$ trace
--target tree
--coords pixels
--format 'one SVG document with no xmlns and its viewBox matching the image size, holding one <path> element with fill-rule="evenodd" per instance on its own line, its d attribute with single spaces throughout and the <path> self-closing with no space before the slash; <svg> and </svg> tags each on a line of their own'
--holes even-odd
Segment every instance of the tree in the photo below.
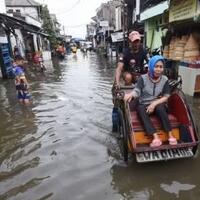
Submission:
<svg viewBox="0 0 200 200">
<path fill-rule="evenodd" d="M 55 47 L 55 46 L 57 43 L 56 33 L 54 29 L 52 21 L 50 15 L 49 10 L 47 6 L 47 5 L 43 6 L 42 7 L 41 16 L 43 23 L 42 27 L 45 33 L 49 35 L 49 40 L 52 48 Z"/>
</svg>

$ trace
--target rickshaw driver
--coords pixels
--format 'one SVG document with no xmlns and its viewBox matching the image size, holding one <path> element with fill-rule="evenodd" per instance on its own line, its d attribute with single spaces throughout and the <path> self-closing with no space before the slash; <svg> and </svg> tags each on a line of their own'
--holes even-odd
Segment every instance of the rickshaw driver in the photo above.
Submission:
<svg viewBox="0 0 200 200">
<path fill-rule="evenodd" d="M 129 38 L 128 36 L 131 45 L 131 49 L 126 49 L 123 53 L 119 58 L 119 60 L 117 66 L 115 78 L 115 86 L 118 87 L 120 86 L 120 78 L 123 71 L 123 78 L 125 82 L 125 85 L 132 85 L 133 81 L 133 77 L 131 73 L 132 72 L 137 72 L 141 74 L 147 73 L 146 72 L 144 69 L 144 62 L 145 60 L 147 64 L 148 63 L 148 59 L 147 52 L 141 45 L 141 37 L 138 31 L 133 31 L 129 34 Z"/>
</svg>

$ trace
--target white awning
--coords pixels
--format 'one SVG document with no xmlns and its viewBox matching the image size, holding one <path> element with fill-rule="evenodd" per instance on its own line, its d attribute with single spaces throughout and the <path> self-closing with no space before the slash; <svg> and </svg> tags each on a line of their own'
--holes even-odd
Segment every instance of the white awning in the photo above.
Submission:
<svg viewBox="0 0 200 200">
<path fill-rule="evenodd" d="M 167 9 L 169 8 L 168 2 L 166 1 L 157 5 L 147 9 L 140 14 L 140 20 L 143 21 L 145 20 L 161 14 Z"/>
</svg>

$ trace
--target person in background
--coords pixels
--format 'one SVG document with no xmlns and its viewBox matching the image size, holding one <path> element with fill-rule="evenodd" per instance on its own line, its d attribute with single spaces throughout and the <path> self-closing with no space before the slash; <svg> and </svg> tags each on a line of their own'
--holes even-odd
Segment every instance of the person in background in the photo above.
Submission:
<svg viewBox="0 0 200 200">
<path fill-rule="evenodd" d="M 147 51 L 142 47 L 141 42 L 141 35 L 136 31 L 132 31 L 129 35 L 130 48 L 129 49 L 125 49 L 121 55 L 119 57 L 115 77 L 115 84 L 118 88 L 120 85 L 120 78 L 123 72 L 123 78 L 125 82 L 125 85 L 132 85 L 132 84 L 134 80 L 133 79 L 132 72 L 136 72 L 140 74 L 142 74 L 146 73 L 145 69 L 144 68 L 144 62 L 145 60 L 147 64 L 148 62 L 148 58 Z"/>
<path fill-rule="evenodd" d="M 66 50 L 63 44 L 59 44 L 56 49 L 57 56 L 61 58 L 64 58 L 65 56 Z"/>
<path fill-rule="evenodd" d="M 18 56 L 20 56 L 20 52 L 18 47 L 16 46 L 14 46 L 14 52 L 13 50 L 14 58 Z"/>
<path fill-rule="evenodd" d="M 42 72 L 46 70 L 46 68 L 43 62 L 42 53 L 39 51 L 38 51 L 34 53 L 33 60 L 36 67 L 36 68 L 39 67 L 39 70 Z"/>
<path fill-rule="evenodd" d="M 75 55 L 77 51 L 77 46 L 74 44 L 71 49 L 72 49 L 72 51 Z"/>
<path fill-rule="evenodd" d="M 150 145 L 152 147 L 157 147 L 163 144 L 162 142 L 158 135 L 158 134 L 151 121 L 149 116 L 154 113 L 157 115 L 160 120 L 163 127 L 164 131 L 168 133 L 169 138 L 168 139 L 170 145 L 176 145 L 178 140 L 174 137 L 172 133 L 172 129 L 169 121 L 166 109 L 166 103 L 170 95 L 170 89 L 167 76 L 163 75 L 164 69 L 164 59 L 161 55 L 156 55 L 150 59 L 148 66 L 148 73 L 140 76 L 137 82 L 135 87 L 132 92 L 125 95 L 124 100 L 130 102 L 132 98 L 138 98 L 139 104 L 137 107 L 137 111 L 142 123 L 143 123 L 146 133 L 153 136 L 153 139 Z"/>
<path fill-rule="evenodd" d="M 29 104 L 30 104 L 30 96 L 28 84 L 27 80 L 25 76 L 24 67 L 24 61 L 23 57 L 19 56 L 16 56 L 15 61 L 14 71 L 15 77 L 15 84 L 17 93 L 17 97 L 20 103 Z"/>
</svg>

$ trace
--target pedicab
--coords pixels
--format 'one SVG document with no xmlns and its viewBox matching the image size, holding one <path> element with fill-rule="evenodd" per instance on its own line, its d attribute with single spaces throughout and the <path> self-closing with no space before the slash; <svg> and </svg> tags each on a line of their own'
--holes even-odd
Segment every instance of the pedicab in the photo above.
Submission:
<svg viewBox="0 0 200 200">
<path fill-rule="evenodd" d="M 177 70 L 173 72 L 175 70 L 171 67 L 166 69 L 166 74 L 168 77 L 171 90 L 171 94 L 168 100 L 167 104 L 168 110 L 167 108 L 168 115 L 172 129 L 172 133 L 176 138 L 178 142 L 177 145 L 169 145 L 168 139 L 168 135 L 162 128 L 161 124 L 159 120 L 156 116 L 152 114 L 150 118 L 153 124 L 157 131 L 159 136 L 162 141 L 162 145 L 158 147 L 149 147 L 152 140 L 152 136 L 147 135 L 137 113 L 137 99 L 132 100 L 130 103 L 124 102 L 123 98 L 125 93 L 131 92 L 135 86 L 122 86 L 116 89 L 113 86 L 113 102 L 114 104 L 112 120 L 113 118 L 113 131 L 117 132 L 117 137 L 119 141 L 121 152 L 123 156 L 125 162 L 127 162 L 130 154 L 134 154 L 133 155 L 138 163 L 141 163 L 157 161 L 194 157 L 197 153 L 199 141 L 198 136 L 198 128 L 196 124 L 190 108 L 188 104 L 185 96 L 181 88 L 182 81 L 180 76 L 177 75 Z"/>
</svg>

